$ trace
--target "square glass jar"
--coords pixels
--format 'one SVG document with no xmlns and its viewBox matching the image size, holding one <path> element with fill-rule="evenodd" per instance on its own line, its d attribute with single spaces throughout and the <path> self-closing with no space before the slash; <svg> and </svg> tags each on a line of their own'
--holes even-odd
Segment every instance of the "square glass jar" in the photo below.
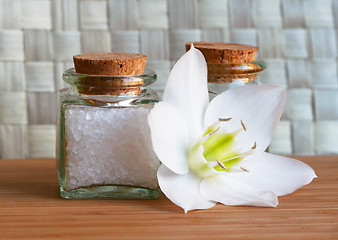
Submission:
<svg viewBox="0 0 338 240">
<path fill-rule="evenodd" d="M 68 69 L 63 76 L 63 80 L 70 85 L 68 89 L 62 89 L 59 94 L 59 113 L 57 127 L 57 171 L 61 196 L 68 199 L 112 198 L 117 199 L 153 199 L 159 197 L 161 192 L 158 186 L 156 173 L 160 163 L 153 150 L 147 118 L 149 112 L 155 103 L 159 101 L 158 95 L 146 86 L 156 81 L 156 74 L 152 71 L 146 69 L 144 73 L 140 75 L 116 76 L 92 75 L 76 73 L 74 69 Z"/>
</svg>

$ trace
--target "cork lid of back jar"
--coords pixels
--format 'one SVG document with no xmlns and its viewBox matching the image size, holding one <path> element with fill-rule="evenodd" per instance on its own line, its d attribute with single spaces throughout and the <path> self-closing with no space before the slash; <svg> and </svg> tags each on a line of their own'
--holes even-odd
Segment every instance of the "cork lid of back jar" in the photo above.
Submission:
<svg viewBox="0 0 338 240">
<path fill-rule="evenodd" d="M 78 91 L 85 94 L 96 94 L 94 95 L 107 94 L 117 95 L 124 94 L 139 94 L 141 86 L 143 83 L 143 79 L 139 77 L 133 77 L 133 75 L 139 75 L 144 73 L 147 57 L 147 55 L 135 53 L 93 53 L 81 54 L 73 56 L 76 73 L 86 74 L 87 76 L 83 77 L 81 81 L 82 88 Z"/>
<path fill-rule="evenodd" d="M 255 61 L 258 48 L 254 46 L 239 44 L 227 43 L 219 42 L 190 42 L 186 44 L 186 48 L 187 52 L 190 49 L 191 43 L 193 43 L 194 47 L 202 52 L 205 58 L 208 63 L 236 63 L 251 62 Z"/>
<path fill-rule="evenodd" d="M 244 81 L 251 81 L 257 78 L 257 72 L 258 72 L 264 69 L 258 64 L 252 63 L 255 62 L 258 49 L 257 47 L 249 45 L 228 43 L 218 42 L 190 42 L 185 44 L 187 52 L 190 48 L 192 43 L 195 48 L 201 51 L 205 58 L 208 66 L 208 81 L 211 82 L 224 83 L 231 82 L 235 79 L 247 79 Z"/>
</svg>

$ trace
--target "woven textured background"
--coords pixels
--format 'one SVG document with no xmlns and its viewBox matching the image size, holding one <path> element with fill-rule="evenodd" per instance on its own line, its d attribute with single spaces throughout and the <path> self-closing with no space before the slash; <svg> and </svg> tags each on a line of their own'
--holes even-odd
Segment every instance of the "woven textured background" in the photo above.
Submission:
<svg viewBox="0 0 338 240">
<path fill-rule="evenodd" d="M 221 41 L 257 45 L 259 49 L 259 57 L 267 62 L 268 68 L 260 75 L 263 82 L 276 83 L 286 86 L 288 90 L 288 99 L 284 114 L 270 148 L 271 152 L 286 154 L 317 154 L 338 153 L 338 93 L 337 64 L 338 0 L 180 0 L 0 0 L 0 158 L 54 157 L 56 127 L 56 107 L 55 92 L 64 86 L 61 77 L 64 70 L 72 66 L 72 56 L 79 53 L 119 51 L 140 52 L 148 55 L 148 67 L 158 72 L 159 80 L 153 87 L 161 91 L 164 86 L 171 67 L 185 51 L 184 44 L 189 41 Z"/>
</svg>

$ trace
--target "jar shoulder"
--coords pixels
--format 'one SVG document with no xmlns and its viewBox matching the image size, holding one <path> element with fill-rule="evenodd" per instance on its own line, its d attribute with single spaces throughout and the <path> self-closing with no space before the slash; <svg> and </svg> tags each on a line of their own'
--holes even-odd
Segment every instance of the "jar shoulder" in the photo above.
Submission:
<svg viewBox="0 0 338 240">
<path fill-rule="evenodd" d="M 156 91 L 149 89 L 142 89 L 141 94 L 137 95 L 89 95 L 79 94 L 75 92 L 70 89 L 62 89 L 59 93 L 59 105 L 65 105 L 63 104 L 71 105 L 71 104 L 88 106 L 105 107 L 130 107 L 147 106 L 147 105 L 151 106 L 156 103 L 160 101 L 160 99 Z"/>
</svg>

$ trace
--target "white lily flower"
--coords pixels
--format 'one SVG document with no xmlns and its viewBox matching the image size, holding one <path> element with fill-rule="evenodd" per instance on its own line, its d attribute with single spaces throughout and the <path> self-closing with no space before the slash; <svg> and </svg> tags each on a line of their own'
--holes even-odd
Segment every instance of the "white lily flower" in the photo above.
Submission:
<svg viewBox="0 0 338 240">
<path fill-rule="evenodd" d="M 162 102 L 156 104 L 149 114 L 148 118 L 154 150 L 162 163 L 158 170 L 158 179 L 161 190 L 172 202 L 184 209 L 185 212 L 195 209 L 204 209 L 212 207 L 218 202 L 228 205 L 277 206 L 278 202 L 277 196 L 289 194 L 312 181 L 316 176 L 312 168 L 300 161 L 285 157 L 275 155 L 265 152 L 271 140 L 283 110 L 285 102 L 285 89 L 277 85 L 247 86 L 229 90 L 217 96 L 209 103 L 207 84 L 207 67 L 203 54 L 192 46 L 190 50 L 181 57 L 171 71 L 165 90 Z"/>
</svg>

